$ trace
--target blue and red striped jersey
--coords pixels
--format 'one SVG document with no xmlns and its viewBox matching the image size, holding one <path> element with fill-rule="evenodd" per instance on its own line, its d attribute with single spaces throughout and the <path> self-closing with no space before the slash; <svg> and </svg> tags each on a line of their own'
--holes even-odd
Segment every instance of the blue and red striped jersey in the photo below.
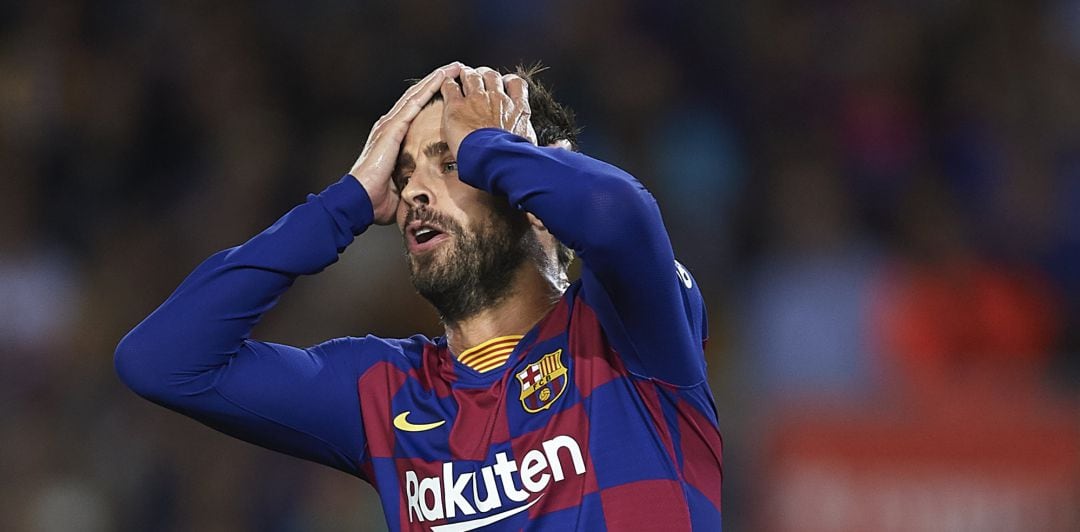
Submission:
<svg viewBox="0 0 1080 532">
<path fill-rule="evenodd" d="M 153 313 L 127 335 L 117 348 L 116 363 L 121 379 L 140 395 L 247 441 L 334 467 L 365 479 L 377 489 L 390 530 L 721 530 L 721 444 L 713 398 L 704 374 L 705 309 L 695 281 L 674 256 L 655 201 L 638 181 L 613 166 L 567 150 L 537 147 L 504 131 L 484 128 L 467 136 L 459 151 L 460 179 L 539 216 L 554 235 L 574 249 L 583 262 L 581 278 L 572 284 L 554 308 L 522 338 L 497 338 L 484 348 L 454 357 L 443 338 L 344 337 L 305 349 L 249 339 L 251 328 L 298 276 L 322 271 L 373 221 L 370 199 L 350 175 L 296 208 L 247 243 L 211 256 Z"/>
</svg>

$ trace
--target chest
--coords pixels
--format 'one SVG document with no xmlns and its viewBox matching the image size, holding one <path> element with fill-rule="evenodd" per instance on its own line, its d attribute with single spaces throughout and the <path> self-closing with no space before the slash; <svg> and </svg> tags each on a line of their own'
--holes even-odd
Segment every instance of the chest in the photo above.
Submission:
<svg viewBox="0 0 1080 532">
<path fill-rule="evenodd" d="M 418 365 L 405 371 L 392 364 L 372 368 L 359 383 L 362 417 L 371 457 L 438 462 L 449 460 L 487 462 L 504 450 L 520 457 L 556 437 L 567 436 L 580 443 L 588 440 L 590 421 L 588 398 L 596 390 L 626 376 L 625 368 L 601 334 L 582 333 L 570 327 L 547 339 L 524 343 L 511 356 L 505 366 L 484 374 L 476 373 L 452 361 L 440 346 L 428 346 Z"/>
<path fill-rule="evenodd" d="M 629 376 L 618 355 L 599 334 L 563 334 L 522 347 L 493 377 L 469 379 L 451 359 L 452 369 L 430 362 L 450 360 L 433 351 L 424 363 L 406 372 L 389 365 L 369 373 L 360 384 L 362 417 L 368 442 L 370 472 L 391 522 L 422 527 L 438 522 L 482 515 L 484 520 L 530 518 L 580 505 L 606 485 L 615 486 L 627 481 L 627 471 L 649 470 L 651 476 L 673 477 L 669 449 L 660 447 L 655 432 L 660 409 L 650 408 L 639 382 Z M 658 474 L 642 464 L 662 469 Z"/>
</svg>

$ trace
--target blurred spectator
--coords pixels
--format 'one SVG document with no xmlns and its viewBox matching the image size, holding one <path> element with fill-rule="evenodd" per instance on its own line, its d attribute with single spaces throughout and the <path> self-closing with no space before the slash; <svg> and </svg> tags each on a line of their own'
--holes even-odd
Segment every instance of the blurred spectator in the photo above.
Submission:
<svg viewBox="0 0 1080 532">
<path fill-rule="evenodd" d="M 1051 354 L 1059 338 L 1061 319 L 1059 307 L 1046 274 L 1029 265 L 1011 265 L 982 258 L 968 243 L 965 232 L 982 228 L 967 228 L 956 216 L 958 209 L 944 199 L 949 195 L 926 185 L 916 188 L 900 213 L 908 246 L 906 256 L 892 260 L 875 287 L 874 325 L 877 348 L 888 355 L 899 384 L 912 396 L 947 394 L 962 396 L 972 391 L 963 385 L 989 379 L 997 387 L 1031 389 L 1046 371 Z M 969 400 L 984 401 L 985 396 Z"/>
<path fill-rule="evenodd" d="M 72 326 L 81 307 L 78 273 L 65 249 L 38 230 L 38 183 L 27 179 L 32 175 L 16 154 L 5 159 L 12 174 L 7 178 L 4 193 L 0 195 L 0 338 L 4 339 L 0 352 L 4 365 L 19 368 L 18 372 L 6 371 L 0 379 L 0 395 L 8 406 L 22 393 L 27 393 L 44 384 L 50 373 L 60 370 L 65 351 L 69 346 L 66 334 Z"/>
<path fill-rule="evenodd" d="M 870 354 L 866 318 L 870 300 L 871 280 L 879 266 L 878 252 L 854 233 L 852 196 L 843 187 L 836 169 L 820 154 L 785 158 L 771 180 L 767 245 L 763 260 L 752 269 L 745 302 L 745 335 L 754 382 L 762 401 L 793 401 L 801 399 L 852 401 L 867 397 L 881 384 L 878 363 Z"/>
</svg>

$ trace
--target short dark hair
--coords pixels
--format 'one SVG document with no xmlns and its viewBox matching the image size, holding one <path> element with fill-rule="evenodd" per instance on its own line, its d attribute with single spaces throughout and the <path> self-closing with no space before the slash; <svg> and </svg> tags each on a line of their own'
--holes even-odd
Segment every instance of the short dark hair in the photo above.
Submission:
<svg viewBox="0 0 1080 532">
<path fill-rule="evenodd" d="M 555 100 L 552 89 L 539 81 L 536 76 L 548 68 L 539 63 L 529 66 L 519 65 L 514 69 L 514 73 L 526 81 L 529 88 L 529 104 L 531 112 L 531 121 L 536 132 L 538 144 L 542 146 L 550 145 L 561 140 L 569 141 L 571 147 L 575 152 L 579 149 L 577 140 L 580 129 L 576 124 L 574 110 Z"/>
<path fill-rule="evenodd" d="M 574 110 L 555 100 L 552 89 L 539 81 L 536 76 L 548 68 L 539 63 L 527 66 L 518 64 L 512 71 L 524 80 L 529 88 L 529 103 L 531 114 L 530 119 L 537 136 L 538 145 L 547 146 L 562 140 L 569 141 L 571 150 L 578 151 L 578 135 L 581 130 L 576 124 Z M 564 271 L 574 259 L 574 251 L 564 244 L 558 241 L 557 250 L 557 260 Z M 441 93 L 437 92 L 427 104 L 442 100 Z"/>
</svg>

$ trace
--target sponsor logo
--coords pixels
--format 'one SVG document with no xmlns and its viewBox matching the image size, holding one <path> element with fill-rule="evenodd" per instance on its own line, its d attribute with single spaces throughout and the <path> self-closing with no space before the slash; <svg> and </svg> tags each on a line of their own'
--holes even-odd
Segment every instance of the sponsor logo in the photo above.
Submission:
<svg viewBox="0 0 1080 532">
<path fill-rule="evenodd" d="M 570 436 L 560 435 L 543 442 L 540 449 L 533 449 L 524 454 L 520 463 L 508 457 L 506 452 L 496 453 L 494 464 L 485 465 L 479 469 L 455 474 L 455 462 L 443 462 L 441 476 L 421 477 L 413 470 L 404 471 L 404 488 L 410 522 L 427 522 L 486 513 L 501 509 L 508 504 L 518 504 L 512 508 L 479 518 L 431 527 L 435 532 L 457 532 L 471 530 L 497 522 L 524 511 L 538 502 L 549 485 L 563 481 L 569 473 L 580 477 L 586 470 L 584 459 L 578 442 Z"/>
<path fill-rule="evenodd" d="M 562 348 L 542 357 L 539 361 L 528 365 L 525 369 L 517 373 L 516 377 L 521 385 L 520 399 L 524 409 L 530 413 L 537 413 L 550 407 L 562 394 L 566 389 L 568 369 L 561 363 Z"/>
<path fill-rule="evenodd" d="M 440 420 L 435 422 L 427 423 L 415 424 L 407 420 L 407 418 L 411 413 L 411 411 L 405 411 L 396 416 L 392 422 L 397 429 L 409 432 L 421 432 L 436 428 L 444 424 L 446 420 Z"/>
</svg>

